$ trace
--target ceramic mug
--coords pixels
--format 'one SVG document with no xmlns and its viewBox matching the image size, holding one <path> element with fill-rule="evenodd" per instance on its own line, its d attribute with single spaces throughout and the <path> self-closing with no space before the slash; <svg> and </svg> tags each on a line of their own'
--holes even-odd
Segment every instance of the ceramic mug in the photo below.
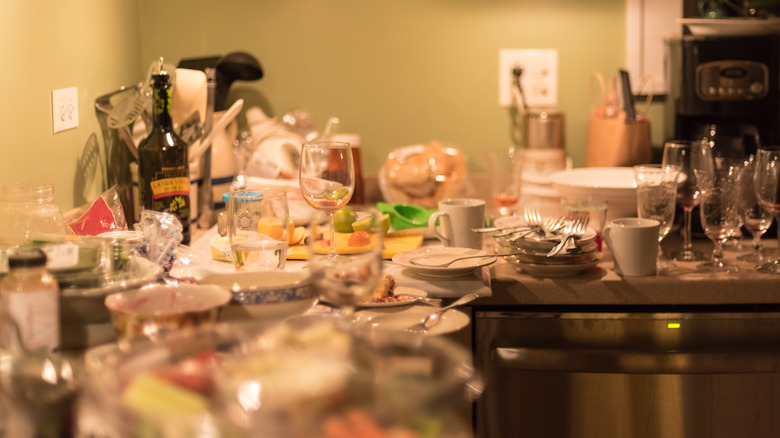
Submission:
<svg viewBox="0 0 780 438">
<path fill-rule="evenodd" d="M 625 276 L 646 276 L 655 275 L 657 271 L 657 261 L 659 249 L 658 239 L 660 224 L 659 220 L 647 218 L 619 218 L 611 221 L 603 232 L 603 238 L 613 255 L 615 271 L 619 274 Z"/>
<path fill-rule="evenodd" d="M 482 249 L 482 235 L 471 230 L 473 228 L 483 227 L 484 221 L 485 202 L 481 199 L 469 198 L 456 198 L 439 201 L 438 210 L 429 217 L 428 224 L 429 228 L 445 247 L 452 247 Z M 440 224 L 437 226 L 437 219 Z"/>
</svg>

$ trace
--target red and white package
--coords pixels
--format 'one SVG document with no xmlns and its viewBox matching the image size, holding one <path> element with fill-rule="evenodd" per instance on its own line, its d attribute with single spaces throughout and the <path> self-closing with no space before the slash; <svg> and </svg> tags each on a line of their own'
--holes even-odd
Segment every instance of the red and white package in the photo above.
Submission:
<svg viewBox="0 0 780 438">
<path fill-rule="evenodd" d="M 68 227 L 75 234 L 81 236 L 95 236 L 110 231 L 127 230 L 127 225 L 120 199 L 114 187 L 113 187 L 103 193 L 94 201 L 90 204 L 83 207 L 75 219 L 69 222 Z"/>
</svg>

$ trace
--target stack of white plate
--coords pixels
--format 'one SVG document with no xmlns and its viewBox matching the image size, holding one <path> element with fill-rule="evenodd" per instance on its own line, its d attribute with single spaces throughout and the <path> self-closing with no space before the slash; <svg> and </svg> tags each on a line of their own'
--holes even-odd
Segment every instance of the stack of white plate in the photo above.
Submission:
<svg viewBox="0 0 780 438">
<path fill-rule="evenodd" d="M 561 209 L 559 192 L 552 186 L 550 176 L 554 173 L 571 167 L 571 160 L 566 155 L 564 149 L 557 148 L 543 149 L 526 148 L 519 151 L 519 157 L 522 169 L 522 202 L 523 206 L 535 208 L 543 215 L 552 215 L 560 213 Z"/>
<path fill-rule="evenodd" d="M 548 256 L 549 252 L 561 241 L 563 234 L 555 234 L 548 238 L 542 233 L 521 231 L 515 234 L 493 235 L 497 243 L 516 252 L 514 255 L 503 257 L 509 262 L 529 274 L 549 277 L 570 276 L 586 270 L 596 265 L 601 258 L 596 241 L 597 233 L 589 228 L 580 238 L 574 238 L 574 244 L 572 249 L 562 251 L 555 255 Z M 524 221 L 518 217 L 508 217 L 495 220 L 495 227 L 506 227 L 523 225 Z"/>
</svg>

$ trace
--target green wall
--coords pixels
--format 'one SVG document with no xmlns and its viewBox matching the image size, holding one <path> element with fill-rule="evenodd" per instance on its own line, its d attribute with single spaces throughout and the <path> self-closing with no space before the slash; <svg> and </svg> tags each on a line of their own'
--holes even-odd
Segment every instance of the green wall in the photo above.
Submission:
<svg viewBox="0 0 780 438">
<path fill-rule="evenodd" d="M 219 2 L 199 0 L 11 0 L 0 3 L 0 52 L 5 66 L 0 72 L 4 98 L 0 109 L 4 138 L 0 143 L 0 182 L 50 182 L 56 185 L 57 202 L 64 210 L 99 192 L 103 174 L 88 178 L 78 164 L 91 135 L 104 144 L 94 111 L 94 99 L 119 87 L 141 81 L 150 62 L 161 55 L 174 64 L 182 58 L 246 51 L 258 57 L 266 73 L 262 81 L 233 84 L 229 102 L 239 97 L 275 116 L 298 107 L 310 113 L 321 127 L 329 116 L 339 116 L 344 130 L 362 134 L 364 172 L 376 173 L 390 149 L 437 138 L 460 148 L 468 155 L 471 172 L 485 171 L 483 149 L 510 145 L 510 111 L 497 105 L 498 51 L 502 48 L 556 48 L 559 52 L 559 106 L 566 115 L 567 148 L 577 167 L 583 162 L 589 104 L 588 77 L 595 69 L 609 75 L 624 64 L 625 0 L 479 0 L 400 0 L 381 2 L 370 0 L 228 0 Z M 79 89 L 80 128 L 52 135 L 50 91 L 73 86 Z"/>
<path fill-rule="evenodd" d="M 3 67 L 0 71 L 1 96 L 0 105 L 0 184 L 19 182 L 54 185 L 57 204 L 64 210 L 98 195 L 102 190 L 103 172 L 78 165 L 86 145 L 93 134 L 101 145 L 102 137 L 95 114 L 94 98 L 123 85 L 138 81 L 140 54 L 138 1 L 102 0 L 34 0 L 3 0 L 0 4 L 0 57 Z M 80 124 L 78 128 L 56 134 L 52 131 L 51 90 L 77 86 Z"/>
</svg>

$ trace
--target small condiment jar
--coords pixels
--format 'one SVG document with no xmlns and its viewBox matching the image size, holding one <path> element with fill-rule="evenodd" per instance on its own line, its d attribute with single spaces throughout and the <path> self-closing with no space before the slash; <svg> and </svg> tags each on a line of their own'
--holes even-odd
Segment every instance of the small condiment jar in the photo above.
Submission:
<svg viewBox="0 0 780 438">
<path fill-rule="evenodd" d="M 15 351 L 19 350 L 51 352 L 57 350 L 60 344 L 59 289 L 56 280 L 46 269 L 46 254 L 40 249 L 12 251 L 8 256 L 9 273 L 0 282 L 0 314 L 3 320 L 2 335 L 2 344 L 6 350 Z"/>
</svg>

